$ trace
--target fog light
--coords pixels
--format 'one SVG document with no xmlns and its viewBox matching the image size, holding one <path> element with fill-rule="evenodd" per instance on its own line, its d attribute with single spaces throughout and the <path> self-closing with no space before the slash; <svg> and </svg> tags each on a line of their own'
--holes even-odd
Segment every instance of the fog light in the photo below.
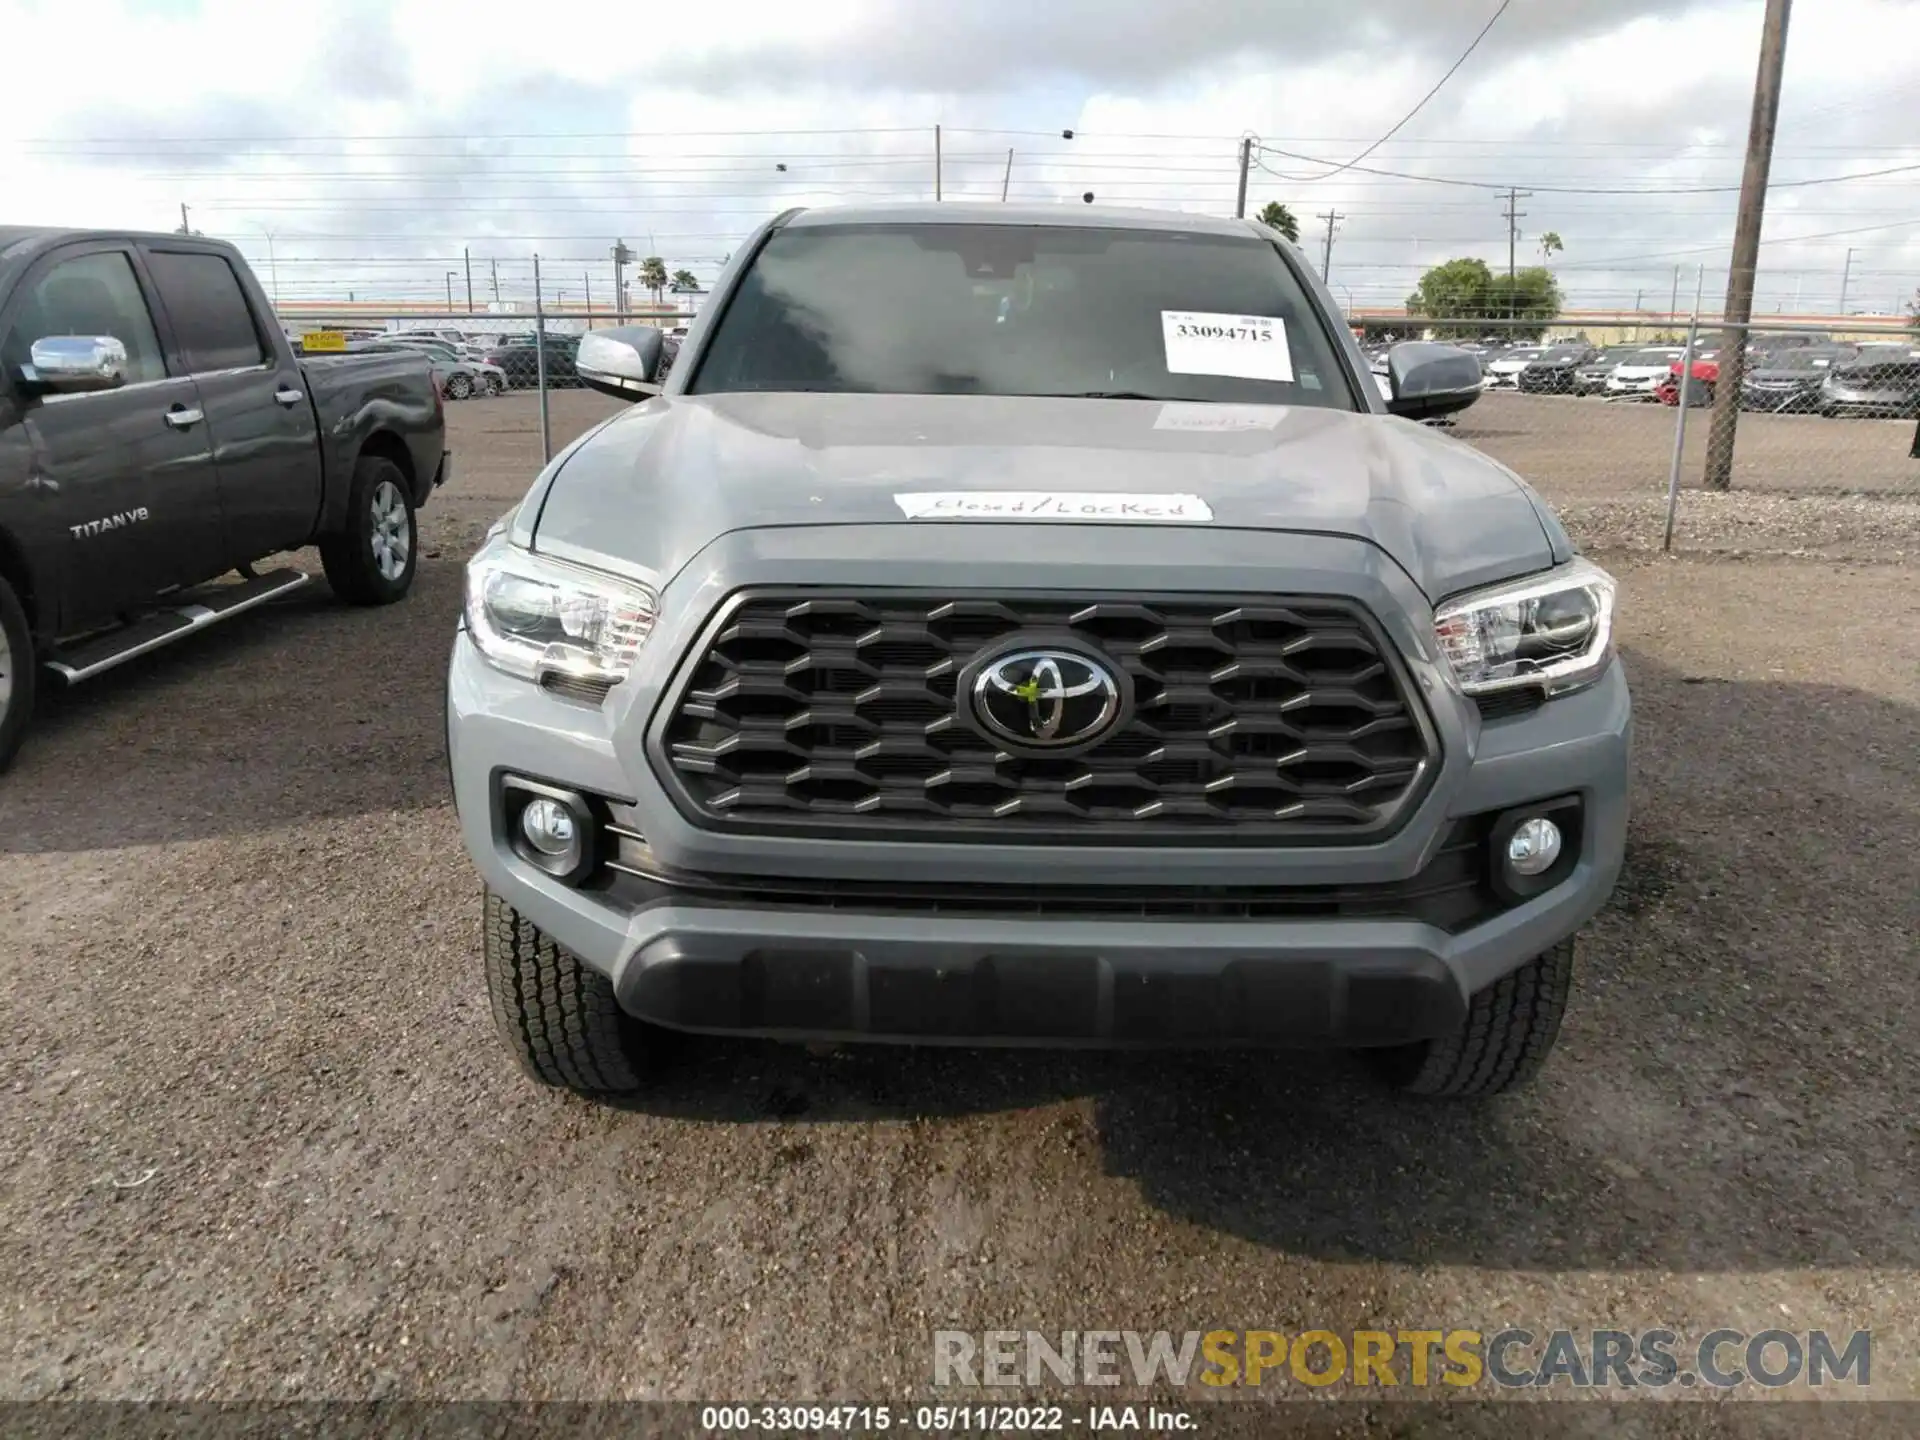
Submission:
<svg viewBox="0 0 1920 1440">
<path fill-rule="evenodd" d="M 574 818 L 567 808 L 559 802 L 548 798 L 534 798 L 527 803 L 520 816 L 520 828 L 527 842 L 540 854 L 558 859 L 568 856 L 578 846 L 578 830 Z"/>
<path fill-rule="evenodd" d="M 1514 830 L 1507 844 L 1506 860 L 1510 869 L 1517 874 L 1530 877 L 1540 875 L 1552 866 L 1561 853 L 1562 839 L 1559 827 L 1549 819 L 1536 817 L 1525 820 Z"/>
</svg>

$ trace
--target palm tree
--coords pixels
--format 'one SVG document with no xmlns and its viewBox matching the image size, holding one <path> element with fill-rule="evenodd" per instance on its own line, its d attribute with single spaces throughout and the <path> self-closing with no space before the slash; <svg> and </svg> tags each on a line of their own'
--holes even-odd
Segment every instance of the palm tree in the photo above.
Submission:
<svg viewBox="0 0 1920 1440">
<path fill-rule="evenodd" d="M 639 281 L 653 294 L 656 307 L 661 303 L 663 293 L 669 282 L 669 276 L 664 260 L 658 256 L 649 256 L 642 261 L 638 274 Z"/>
<path fill-rule="evenodd" d="M 1261 223 L 1277 231 L 1289 241 L 1297 244 L 1299 239 L 1299 224 L 1286 205 L 1271 200 L 1260 211 L 1257 217 Z"/>
<path fill-rule="evenodd" d="M 673 272 L 671 279 L 672 289 L 677 292 L 693 292 L 699 290 L 699 282 L 694 273 L 687 269 L 682 268 Z"/>
<path fill-rule="evenodd" d="M 1539 246 L 1543 259 L 1548 258 L 1553 254 L 1565 250 L 1561 238 L 1556 231 L 1547 231 L 1540 236 Z"/>
</svg>

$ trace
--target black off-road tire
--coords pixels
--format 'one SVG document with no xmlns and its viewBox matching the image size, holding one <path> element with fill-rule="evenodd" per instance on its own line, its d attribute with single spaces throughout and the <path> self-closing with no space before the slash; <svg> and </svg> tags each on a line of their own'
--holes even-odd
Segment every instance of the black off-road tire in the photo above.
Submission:
<svg viewBox="0 0 1920 1440">
<path fill-rule="evenodd" d="M 643 1042 L 644 1027 L 620 1010 L 608 978 L 583 964 L 489 889 L 484 901 L 484 954 L 486 983 L 497 1029 L 523 1071 L 538 1082 L 595 1099 L 619 1098 L 640 1091 L 650 1067 Z"/>
<path fill-rule="evenodd" d="M 411 484 L 396 463 L 383 457 L 361 455 L 355 466 L 342 531 L 320 539 L 319 549 L 326 577 L 336 594 L 348 604 L 371 606 L 392 603 L 406 596 L 414 579 L 418 557 L 418 530 Z M 388 533 L 391 511 L 375 507 L 383 502 L 397 501 L 403 512 L 398 534 Z M 403 534 L 405 545 L 403 563 L 389 574 L 393 544 Z M 388 542 L 384 547 L 376 542 L 382 537 Z"/>
<path fill-rule="evenodd" d="M 4 577 L 0 577 L 0 635 L 4 635 L 5 645 L 0 657 L 0 688 L 6 696 L 0 702 L 0 772 L 4 772 L 20 747 L 33 713 L 38 663 L 25 611 L 12 587 Z"/>
<path fill-rule="evenodd" d="M 1571 989 L 1574 943 L 1570 937 L 1473 996 L 1463 1026 L 1452 1035 L 1414 1044 L 1365 1051 L 1367 1059 L 1388 1082 L 1406 1094 L 1432 1097 L 1479 1098 L 1503 1093 L 1529 1082 L 1545 1062 L 1557 1039 Z"/>
</svg>

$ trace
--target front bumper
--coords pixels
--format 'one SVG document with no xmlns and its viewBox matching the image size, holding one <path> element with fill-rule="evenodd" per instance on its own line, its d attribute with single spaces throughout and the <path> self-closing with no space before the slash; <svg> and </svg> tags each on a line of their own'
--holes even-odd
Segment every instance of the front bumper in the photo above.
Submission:
<svg viewBox="0 0 1920 1440">
<path fill-rule="evenodd" d="M 1418 634 L 1430 616 L 1402 574 L 1358 541 L 1263 539 L 1264 547 L 1338 548 L 1325 575 L 1301 575 L 1302 591 L 1343 572 L 1399 643 L 1440 732 L 1443 755 L 1433 788 L 1407 825 L 1379 843 L 1337 846 L 982 844 L 721 834 L 694 826 L 670 801 L 649 766 L 643 739 L 675 658 L 731 586 L 728 557 L 716 555 L 697 596 L 663 596 L 664 623 L 647 648 L 659 656 L 597 708 L 557 698 L 486 666 L 464 633 L 455 638 L 448 687 L 449 751 L 463 838 L 487 886 L 612 983 L 622 1007 L 639 1018 L 685 1030 L 798 1038 L 1013 1044 L 1385 1044 L 1444 1033 L 1458 1024 L 1470 996 L 1574 932 L 1607 901 L 1624 851 L 1632 707 L 1617 661 L 1598 684 L 1525 713 L 1489 721 L 1442 681 Z M 1219 918 L 1203 906 L 1180 918 L 1142 914 L 1138 895 L 1161 886 L 1236 893 L 1401 884 L 1423 875 L 1466 820 L 1559 796 L 1579 802 L 1578 861 L 1550 891 L 1452 927 L 1409 919 L 1314 915 Z M 878 887 L 1008 892 L 1021 886 L 1112 890 L 1113 909 L 896 904 L 852 898 L 729 898 L 710 884 L 650 884 L 616 874 L 569 886 L 532 867 L 509 844 L 497 782 L 510 773 L 604 798 L 665 872 L 700 878 L 766 876 L 770 889 Z M 818 582 L 803 560 L 768 570 L 763 536 L 752 580 L 769 584 Z M 1220 554 L 1204 588 L 1220 590 L 1234 557 Z M 933 557 L 900 557 L 924 579 Z"/>
</svg>

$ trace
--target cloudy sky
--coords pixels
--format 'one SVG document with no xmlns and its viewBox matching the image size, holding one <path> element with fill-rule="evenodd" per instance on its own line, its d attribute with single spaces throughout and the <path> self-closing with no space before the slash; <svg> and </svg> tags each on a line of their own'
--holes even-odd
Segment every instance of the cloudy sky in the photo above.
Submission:
<svg viewBox="0 0 1920 1440">
<path fill-rule="evenodd" d="M 0 148 L 8 220 L 173 229 L 186 203 L 193 227 L 237 242 L 284 299 L 377 299 L 465 308 L 469 255 L 476 302 L 528 297 L 537 252 L 550 298 L 608 300 L 615 239 L 706 278 L 753 224 L 787 205 L 933 196 L 935 125 L 942 127 L 944 196 L 999 200 L 1003 178 L 1016 199 L 1097 199 L 1231 214 L 1240 137 L 1260 140 L 1249 208 L 1277 198 L 1293 208 L 1316 264 L 1335 212 L 1330 283 L 1353 307 L 1399 303 L 1426 265 L 1461 254 L 1507 263 L 1503 186 L 1520 187 L 1520 263 L 1554 230 L 1566 248 L 1551 259 L 1573 306 L 1667 309 L 1675 289 L 1722 293 L 1761 25 L 1762 0 L 1515 0 L 1455 76 L 1390 142 L 1341 170 L 1409 112 L 1500 7 L 1499 0 L 1044 0 L 719 1 L 673 8 L 600 0 L 303 0 L 0 0 L 10 118 Z M 1848 310 L 1903 309 L 1920 278 L 1920 0 L 1800 0 L 1793 17 L 1757 310 L 1832 312 L 1846 275 Z"/>
</svg>

